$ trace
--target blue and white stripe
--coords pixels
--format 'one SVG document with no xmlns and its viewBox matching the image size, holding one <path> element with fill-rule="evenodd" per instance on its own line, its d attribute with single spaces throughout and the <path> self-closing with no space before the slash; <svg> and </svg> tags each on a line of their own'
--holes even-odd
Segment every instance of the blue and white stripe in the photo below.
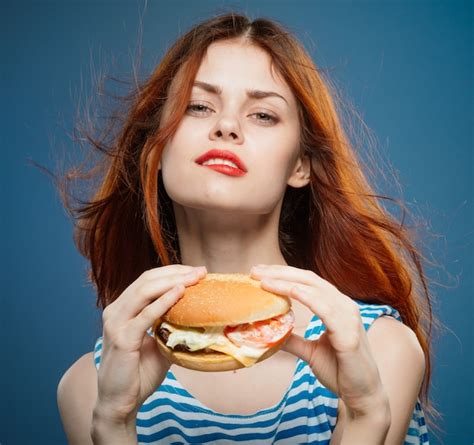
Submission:
<svg viewBox="0 0 474 445">
<path fill-rule="evenodd" d="M 304 361 L 298 360 L 291 385 L 280 402 L 273 406 L 250 415 L 234 415 L 218 413 L 206 407 L 183 387 L 170 370 L 163 382 L 141 407 L 137 415 L 137 433 L 139 445 L 153 443 L 168 444 L 209 443 L 222 445 L 235 443 L 252 444 L 284 444 L 307 443 L 318 445 L 328 445 L 337 420 L 338 397 L 320 383 Z M 419 400 L 415 407 L 404 444 L 425 445 L 429 444 L 423 411 Z M 387 305 L 368 304 L 357 301 L 366 331 L 376 319 L 384 315 L 392 316 L 401 321 L 398 311 Z M 325 328 L 318 317 L 314 316 L 307 328 L 304 338 L 317 339 L 323 333 Z M 102 336 L 96 340 L 94 358 L 96 367 L 99 368 L 102 346 Z"/>
</svg>

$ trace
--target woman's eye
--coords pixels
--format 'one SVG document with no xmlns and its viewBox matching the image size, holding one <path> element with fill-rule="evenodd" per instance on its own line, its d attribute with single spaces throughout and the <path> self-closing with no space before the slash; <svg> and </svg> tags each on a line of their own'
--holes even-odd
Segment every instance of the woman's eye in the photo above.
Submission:
<svg viewBox="0 0 474 445">
<path fill-rule="evenodd" d="M 264 112 L 257 112 L 248 116 L 254 116 L 256 120 L 266 125 L 277 123 L 279 119 L 277 117 Z M 208 106 L 198 103 L 193 104 L 189 104 L 186 111 L 190 111 L 196 114 L 201 115 L 207 113 L 208 111 L 212 111 Z"/>
<path fill-rule="evenodd" d="M 199 114 L 206 110 L 210 110 L 210 108 L 205 105 L 201 104 L 190 104 L 186 109 L 195 112 L 196 112 Z"/>
<path fill-rule="evenodd" d="M 256 112 L 258 113 L 254 113 L 253 116 L 257 116 L 257 120 L 259 120 L 266 123 L 274 123 L 278 122 L 278 119 L 274 116 L 264 112 Z"/>
</svg>

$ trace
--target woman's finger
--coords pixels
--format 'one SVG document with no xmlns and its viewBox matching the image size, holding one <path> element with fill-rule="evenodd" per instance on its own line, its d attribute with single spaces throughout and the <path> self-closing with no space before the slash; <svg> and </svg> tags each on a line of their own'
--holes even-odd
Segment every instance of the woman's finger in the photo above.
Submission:
<svg viewBox="0 0 474 445">
<path fill-rule="evenodd" d="M 147 330 L 154 324 L 156 320 L 163 316 L 179 299 L 183 297 L 185 290 L 185 286 L 181 284 L 178 284 L 159 297 L 157 300 L 147 306 L 132 320 L 128 323 L 127 330 L 127 336 L 137 341 L 143 339 L 144 332 Z"/>
<path fill-rule="evenodd" d="M 123 307 L 124 314 L 130 319 L 139 314 L 145 307 L 178 284 L 182 284 L 185 286 L 189 286 L 195 284 L 206 275 L 195 270 L 187 273 L 175 274 L 164 278 L 160 277 L 142 282 L 136 289 L 136 294 L 140 298 L 128 298 Z"/>
<path fill-rule="evenodd" d="M 359 311 L 356 304 L 350 298 L 340 294 L 335 287 L 331 291 L 322 291 L 311 286 L 304 285 L 297 283 L 279 280 L 264 278 L 261 282 L 262 288 L 297 300 L 306 306 L 315 314 L 319 317 L 325 326 L 333 347 L 339 352 L 343 352 L 350 351 L 358 347 L 360 336 L 359 328 L 361 321 Z"/>
<path fill-rule="evenodd" d="M 330 390 L 336 393 L 338 388 L 336 375 L 337 377 L 338 367 L 337 360 L 332 347 L 328 341 L 327 333 L 324 333 L 318 340 L 309 340 L 295 334 L 290 335 L 287 341 L 283 345 L 282 350 L 293 354 L 307 363 L 310 367 L 313 373 L 324 386 Z"/>
<path fill-rule="evenodd" d="M 311 340 L 304 339 L 304 338 L 296 334 L 292 333 L 285 341 L 281 349 L 282 350 L 290 353 L 298 357 L 309 364 L 312 354 L 313 345 Z"/>
<path fill-rule="evenodd" d="M 307 285 L 283 280 L 264 277 L 261 281 L 261 286 L 265 289 L 281 295 L 296 299 L 306 306 L 323 321 L 327 321 L 331 323 L 332 319 L 331 315 L 334 310 L 335 301 L 329 302 L 325 294 L 317 289 Z M 325 323 L 327 329 L 331 328 Z"/>
<path fill-rule="evenodd" d="M 171 264 L 173 265 L 163 266 L 159 267 L 150 269 L 145 271 L 142 275 L 146 276 L 146 279 L 153 280 L 159 278 L 163 278 L 174 275 L 179 274 L 183 274 L 191 272 L 198 269 L 198 267 L 191 266 L 187 265 L 177 264 Z"/>
<path fill-rule="evenodd" d="M 270 278 L 286 280 L 319 288 L 323 288 L 331 284 L 315 273 L 313 271 L 296 268 L 291 266 L 277 265 L 260 265 L 258 266 L 254 266 L 251 271 L 251 276 L 257 279 L 261 279 L 265 277 Z"/>
<path fill-rule="evenodd" d="M 158 279 L 166 279 L 178 275 L 180 276 L 191 273 L 197 269 L 196 267 L 178 264 L 174 264 L 167 266 L 163 266 L 151 269 L 145 271 L 125 289 L 122 293 L 113 303 L 118 313 L 123 312 L 123 306 L 129 302 L 129 295 L 136 292 L 137 288 L 149 281 L 155 281 Z"/>
<path fill-rule="evenodd" d="M 117 301 L 117 304 L 113 303 L 113 312 L 108 318 L 116 324 L 123 323 L 137 316 L 145 307 L 175 286 L 181 284 L 188 286 L 195 284 L 205 275 L 205 272 L 199 272 L 195 270 L 191 272 L 175 274 L 165 277 L 160 277 L 153 279 L 143 279 L 139 281 L 133 289 L 128 291 L 121 295 L 121 301 Z"/>
</svg>

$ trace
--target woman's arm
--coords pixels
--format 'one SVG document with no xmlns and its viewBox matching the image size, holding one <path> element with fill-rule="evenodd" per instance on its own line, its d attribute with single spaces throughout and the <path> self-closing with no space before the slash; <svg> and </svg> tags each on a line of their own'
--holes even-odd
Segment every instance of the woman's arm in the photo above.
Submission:
<svg viewBox="0 0 474 445">
<path fill-rule="evenodd" d="M 251 274 L 261 281 L 262 288 L 298 300 L 320 318 L 327 330 L 317 339 L 310 340 L 294 334 L 290 335 L 281 349 L 292 353 L 308 363 L 314 374 L 325 387 L 339 396 L 346 409 L 345 421 L 341 417 L 336 437 L 331 444 L 343 443 L 371 445 L 403 443 L 424 374 L 424 354 L 413 332 L 399 321 L 381 318 L 374 322 L 368 334 L 364 326 L 358 304 L 335 286 L 312 271 L 279 265 L 260 265 L 252 268 Z"/>
<path fill-rule="evenodd" d="M 96 408 L 97 392 L 97 372 L 94 365 L 93 351 L 78 359 L 64 374 L 58 386 L 57 399 L 60 414 L 69 445 L 87 445 L 107 443 L 117 445 L 137 444 L 135 419 L 131 419 L 129 423 L 117 422 L 110 418 L 109 413 L 99 413 Z M 106 437 L 105 442 L 101 437 Z"/>
<path fill-rule="evenodd" d="M 68 445 L 92 444 L 91 433 L 91 426 L 93 409 L 97 398 L 97 373 L 94 366 L 93 351 L 84 355 L 75 362 L 64 374 L 59 383 L 57 391 L 57 402 L 62 422 L 68 441 Z"/>
<path fill-rule="evenodd" d="M 413 331 L 405 325 L 391 317 L 383 316 L 376 320 L 368 331 L 368 338 L 371 350 L 378 367 L 382 382 L 389 399 L 391 415 L 390 425 L 385 440 L 379 443 L 384 444 L 403 444 L 421 385 L 425 368 L 425 359 L 423 351 Z M 350 424 L 343 401 L 339 399 L 339 408 L 337 424 L 330 442 L 330 445 L 370 443 L 365 436 L 371 429 L 371 420 L 368 418 L 364 428 L 364 422 Z M 374 419 L 373 430 L 377 429 L 377 419 Z"/>
</svg>

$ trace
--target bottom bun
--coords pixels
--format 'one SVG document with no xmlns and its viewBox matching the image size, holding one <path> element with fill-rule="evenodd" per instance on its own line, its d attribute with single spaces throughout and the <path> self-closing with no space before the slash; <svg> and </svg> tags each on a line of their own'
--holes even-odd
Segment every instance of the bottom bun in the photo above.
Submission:
<svg viewBox="0 0 474 445">
<path fill-rule="evenodd" d="M 165 357 L 172 363 L 189 369 L 206 372 L 225 371 L 230 371 L 246 367 L 241 362 L 226 354 L 218 352 L 211 353 L 197 352 L 190 352 L 174 351 L 165 344 L 158 334 L 155 333 L 154 336 L 157 342 L 158 347 Z M 280 350 L 285 341 L 283 341 L 269 348 L 255 363 L 265 360 Z"/>
</svg>

